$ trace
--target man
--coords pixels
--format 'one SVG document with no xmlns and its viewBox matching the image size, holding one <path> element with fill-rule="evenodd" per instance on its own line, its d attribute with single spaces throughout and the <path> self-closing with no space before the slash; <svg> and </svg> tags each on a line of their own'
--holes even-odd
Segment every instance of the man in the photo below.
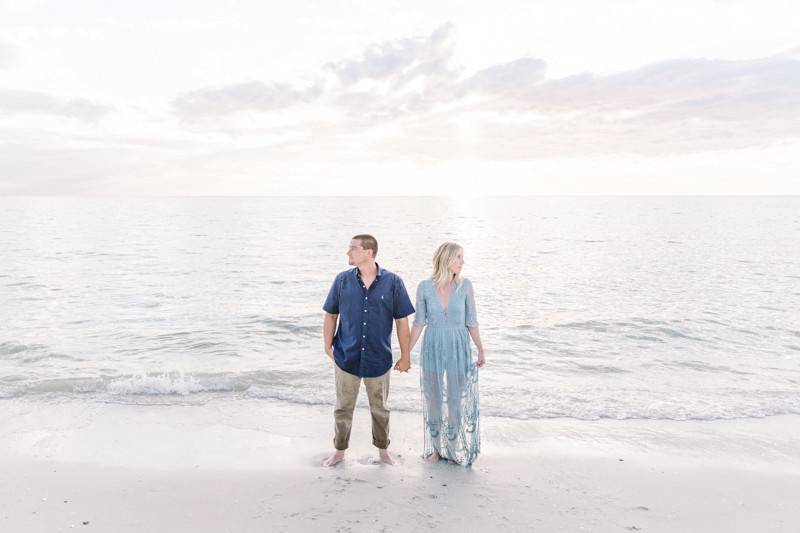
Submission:
<svg viewBox="0 0 800 533">
<path fill-rule="evenodd" d="M 391 343 L 392 320 L 395 321 L 401 356 L 394 368 L 401 372 L 407 372 L 410 366 L 410 333 L 407 318 L 414 310 L 403 282 L 400 277 L 379 266 L 375 260 L 379 246 L 373 236 L 364 234 L 352 237 L 347 254 L 349 265 L 356 267 L 336 275 L 323 308 L 325 312 L 324 327 L 324 346 L 326 354 L 334 361 L 336 390 L 334 453 L 322 463 L 331 467 L 343 460 L 349 442 L 353 413 L 362 378 L 365 384 L 371 412 L 373 443 L 379 450 L 380 460 L 391 465 L 395 462 L 388 451 L 389 439 L 389 411 L 387 401 L 392 360 Z M 337 317 L 340 321 L 335 336 Z"/>
</svg>

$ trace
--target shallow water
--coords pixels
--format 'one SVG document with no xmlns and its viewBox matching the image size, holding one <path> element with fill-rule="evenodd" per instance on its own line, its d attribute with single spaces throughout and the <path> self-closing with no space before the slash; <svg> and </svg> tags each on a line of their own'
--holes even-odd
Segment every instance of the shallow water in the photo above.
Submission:
<svg viewBox="0 0 800 533">
<path fill-rule="evenodd" d="M 3 198 L 0 208 L 0 398 L 77 399 L 129 402 L 204 402 L 211 396 L 270 398 L 296 403 L 329 404 L 333 399 L 332 371 L 321 347 L 322 304 L 334 274 L 347 268 L 345 253 L 350 236 L 367 231 L 379 239 L 378 263 L 402 276 L 412 297 L 418 282 L 427 275 L 433 250 L 443 240 L 455 240 L 465 247 L 464 275 L 473 281 L 488 363 L 481 373 L 481 409 L 483 414 L 528 419 L 558 417 L 595 418 L 714 419 L 800 413 L 800 197 L 618 197 L 442 198 Z M 420 410 L 416 365 L 410 375 L 394 375 L 390 400 L 394 410 Z"/>
</svg>

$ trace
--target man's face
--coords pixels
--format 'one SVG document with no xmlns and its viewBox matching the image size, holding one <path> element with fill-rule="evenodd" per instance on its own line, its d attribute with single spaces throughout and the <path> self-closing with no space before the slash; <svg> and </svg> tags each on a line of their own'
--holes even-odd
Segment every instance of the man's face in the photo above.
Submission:
<svg viewBox="0 0 800 533">
<path fill-rule="evenodd" d="M 363 248 L 361 241 L 357 239 L 352 239 L 350 243 L 347 253 L 349 265 L 358 265 L 371 258 L 371 252 Z"/>
</svg>

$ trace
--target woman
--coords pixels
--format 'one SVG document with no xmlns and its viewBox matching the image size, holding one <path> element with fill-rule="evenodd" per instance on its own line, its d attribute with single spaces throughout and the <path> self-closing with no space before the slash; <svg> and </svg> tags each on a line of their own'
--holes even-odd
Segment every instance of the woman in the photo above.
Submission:
<svg viewBox="0 0 800 533">
<path fill-rule="evenodd" d="M 433 273 L 430 279 L 423 280 L 417 288 L 416 311 L 410 342 L 412 350 L 426 325 L 420 360 L 420 370 L 425 434 L 423 455 L 430 462 L 446 459 L 467 467 L 476 460 L 480 450 L 478 396 L 478 367 L 484 366 L 485 358 L 479 332 L 472 283 L 461 276 L 464 260 L 462 247 L 455 243 L 446 242 L 437 249 L 433 259 Z M 477 361 L 473 362 L 469 339 L 470 335 L 478 349 Z"/>
</svg>

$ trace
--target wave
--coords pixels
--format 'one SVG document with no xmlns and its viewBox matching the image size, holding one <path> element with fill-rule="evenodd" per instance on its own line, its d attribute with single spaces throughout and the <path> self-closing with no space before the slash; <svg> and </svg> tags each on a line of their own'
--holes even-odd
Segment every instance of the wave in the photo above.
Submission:
<svg viewBox="0 0 800 533">
<path fill-rule="evenodd" d="M 154 395 L 158 396 L 169 395 L 178 395 L 183 396 L 203 392 L 231 392 L 237 389 L 228 383 L 202 383 L 197 378 L 179 373 L 177 374 L 145 375 L 125 377 L 111 381 L 106 385 L 106 391 L 113 395 Z"/>
<path fill-rule="evenodd" d="M 290 319 L 281 319 L 260 315 L 251 315 L 244 317 L 244 321 L 237 325 L 238 329 L 246 328 L 252 330 L 259 330 L 269 334 L 286 333 L 304 338 L 317 338 L 321 334 L 322 328 L 322 323 L 318 314 L 306 315 Z"/>
<path fill-rule="evenodd" d="M 79 359 L 68 354 L 51 351 L 49 346 L 42 344 L 23 344 L 15 342 L 4 342 L 0 344 L 0 359 L 9 359 L 25 363 L 36 363 L 44 361 L 52 361 L 56 360 L 65 361 L 78 361 Z"/>
<path fill-rule="evenodd" d="M 160 402 L 177 403 L 190 399 L 199 403 L 222 397 L 274 400 L 300 405 L 332 406 L 336 397 L 327 373 L 275 371 L 257 371 L 241 373 L 185 373 L 176 371 L 135 375 L 66 378 L 32 381 L 20 376 L 11 376 L 0 380 L 0 399 L 83 399 L 125 403 L 150 402 L 158 398 Z M 800 394 L 792 390 L 730 393 L 725 396 L 703 395 L 701 390 L 696 396 L 678 398 L 665 392 L 639 391 L 625 395 L 615 394 L 599 397 L 595 394 L 584 396 L 574 393 L 525 393 L 521 391 L 488 391 L 484 389 L 480 412 L 485 416 L 523 420 L 566 418 L 584 420 L 622 420 L 635 419 L 689 421 L 708 421 L 766 417 L 782 415 L 800 415 Z M 389 401 L 394 411 L 421 413 L 420 397 L 416 389 L 400 388 L 393 391 Z M 366 394 L 359 397 L 359 406 L 367 406 Z"/>
<path fill-rule="evenodd" d="M 48 347 L 42 344 L 23 344 L 11 341 L 13 342 L 4 342 L 0 343 L 0 356 L 4 356 L 8 355 L 13 356 L 20 353 L 31 351 L 37 351 L 46 350 Z"/>
</svg>

